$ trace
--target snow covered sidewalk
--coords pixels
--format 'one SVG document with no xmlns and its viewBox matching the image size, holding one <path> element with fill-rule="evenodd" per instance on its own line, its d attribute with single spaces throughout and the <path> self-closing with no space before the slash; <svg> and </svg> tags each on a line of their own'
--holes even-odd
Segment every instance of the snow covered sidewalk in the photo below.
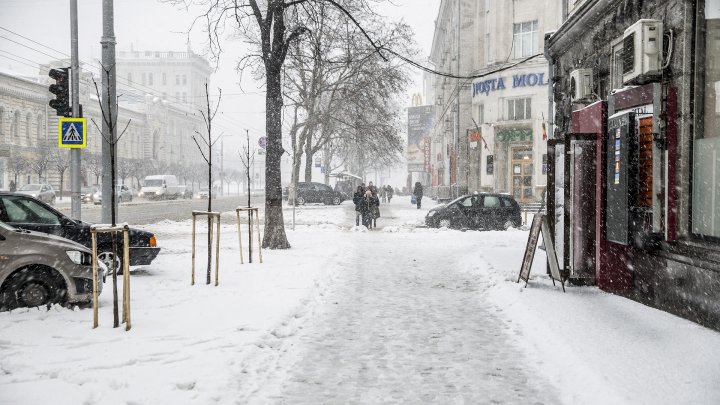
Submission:
<svg viewBox="0 0 720 405">
<path fill-rule="evenodd" d="M 353 205 L 297 207 L 295 232 L 287 228 L 292 250 L 264 252 L 264 264 L 239 265 L 233 214 L 223 217 L 220 286 L 190 285 L 190 222 L 164 222 L 147 227 L 156 232 L 163 251 L 154 264 L 133 271 L 133 330 L 128 333 L 111 327 L 109 283 L 101 298 L 101 327 L 92 331 L 90 309 L 24 309 L 0 314 L 0 404 L 331 403 L 497 403 L 636 404 L 720 404 L 720 334 L 687 321 L 594 288 L 569 287 L 565 295 L 544 276 L 544 252 L 537 252 L 530 285 L 526 290 L 515 283 L 528 232 L 464 232 L 418 228 L 427 209 L 417 210 L 403 196 L 383 207 L 378 230 L 355 229 Z M 285 210 L 286 222 L 290 223 L 291 211 Z"/>
</svg>

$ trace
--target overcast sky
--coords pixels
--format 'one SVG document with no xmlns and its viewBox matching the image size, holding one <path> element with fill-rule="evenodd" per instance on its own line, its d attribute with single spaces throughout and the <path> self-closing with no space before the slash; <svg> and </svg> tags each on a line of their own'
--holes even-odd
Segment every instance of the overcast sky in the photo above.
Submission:
<svg viewBox="0 0 720 405">
<path fill-rule="evenodd" d="M 38 65 L 57 58 L 66 58 L 70 51 L 69 0 L 0 0 L 0 67 L 31 75 L 38 73 Z M 131 46 L 136 50 L 183 51 L 188 47 L 188 37 L 185 33 L 189 28 L 194 17 L 198 14 L 197 10 L 187 10 L 152 0 L 115 0 L 115 33 L 117 44 L 117 51 L 130 50 Z M 254 138 L 264 134 L 264 96 L 261 83 L 255 83 L 248 75 L 244 78 L 242 90 L 249 94 L 240 94 L 239 77 L 234 68 L 236 60 L 243 55 L 243 43 L 224 41 L 226 53 L 222 57 L 218 69 L 211 78 L 212 88 L 221 87 L 225 95 L 221 105 L 222 127 L 232 148 L 233 141 L 228 138 L 244 133 L 248 128 Z M 416 41 L 423 52 L 418 61 L 424 63 L 430 50 L 434 26 L 440 0 L 394 0 L 378 6 L 378 11 L 391 20 L 403 20 L 413 28 Z M 101 56 L 100 39 L 102 32 L 101 0 L 78 0 L 79 18 L 79 52 L 81 61 L 91 62 Z M 190 34 L 190 47 L 195 53 L 204 54 L 203 33 L 198 29 Z M 416 87 L 408 90 L 408 94 L 421 91 L 421 74 L 416 73 Z"/>
</svg>

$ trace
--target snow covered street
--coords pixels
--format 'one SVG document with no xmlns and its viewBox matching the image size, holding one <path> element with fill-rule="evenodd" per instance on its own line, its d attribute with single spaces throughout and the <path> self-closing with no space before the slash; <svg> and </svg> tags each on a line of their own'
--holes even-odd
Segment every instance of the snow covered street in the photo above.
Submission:
<svg viewBox="0 0 720 405">
<path fill-rule="evenodd" d="M 110 283 L 101 297 L 101 327 L 92 331 L 90 309 L 22 309 L 0 314 L 0 404 L 23 404 L 300 403 L 546 403 L 711 404 L 720 402 L 720 334 L 682 319 L 591 287 L 569 287 L 565 294 L 544 275 L 544 251 L 537 252 L 529 288 L 515 283 L 528 231 L 466 232 L 418 228 L 431 201 L 418 211 L 402 197 L 383 207 L 378 230 L 368 231 L 354 227 L 353 205 L 298 207 L 294 232 L 287 228 L 292 250 L 263 252 L 264 263 L 239 265 L 234 213 L 222 216 L 220 287 L 190 284 L 190 222 L 162 222 L 148 227 L 156 232 L 163 251 L 154 264 L 133 271 L 133 330 L 112 329 Z M 291 222 L 291 210 L 286 210 L 286 222 Z"/>
</svg>

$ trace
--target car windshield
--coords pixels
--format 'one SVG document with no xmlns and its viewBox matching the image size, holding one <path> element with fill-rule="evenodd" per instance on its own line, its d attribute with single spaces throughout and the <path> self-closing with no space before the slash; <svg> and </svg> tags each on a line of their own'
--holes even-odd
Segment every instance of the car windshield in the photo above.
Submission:
<svg viewBox="0 0 720 405">
<path fill-rule="evenodd" d="M 144 181 L 144 186 L 147 187 L 161 187 L 163 184 L 163 180 L 159 179 L 148 179 Z"/>
<path fill-rule="evenodd" d="M 34 184 L 27 184 L 29 185 L 25 185 L 18 190 L 23 191 L 35 191 L 40 190 L 41 186 L 42 185 Z"/>
<path fill-rule="evenodd" d="M 0 222 L 0 228 L 2 228 L 6 230 L 13 231 L 17 229 L 1 221 Z"/>
</svg>

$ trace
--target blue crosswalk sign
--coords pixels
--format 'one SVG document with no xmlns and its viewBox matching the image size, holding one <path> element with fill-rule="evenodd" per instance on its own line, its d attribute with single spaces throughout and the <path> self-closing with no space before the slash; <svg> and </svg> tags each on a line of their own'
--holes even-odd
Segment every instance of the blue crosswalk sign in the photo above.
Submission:
<svg viewBox="0 0 720 405">
<path fill-rule="evenodd" d="M 85 118 L 60 118 L 58 121 L 58 147 L 63 148 L 87 148 L 86 128 L 87 122 Z"/>
</svg>

